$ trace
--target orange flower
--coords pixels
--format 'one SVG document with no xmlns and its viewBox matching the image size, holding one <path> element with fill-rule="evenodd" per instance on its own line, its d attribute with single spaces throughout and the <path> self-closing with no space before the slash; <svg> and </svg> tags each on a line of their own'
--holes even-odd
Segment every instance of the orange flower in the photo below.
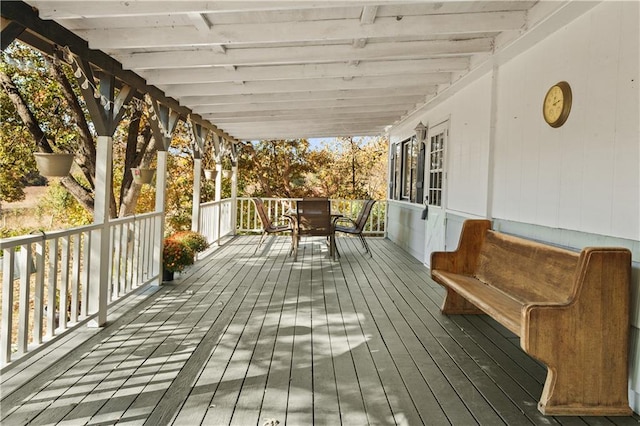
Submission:
<svg viewBox="0 0 640 426">
<path fill-rule="evenodd" d="M 193 264 L 194 258 L 194 252 L 187 245 L 169 238 L 164 239 L 163 254 L 163 268 L 169 271 L 174 272 L 182 271 L 185 266 Z"/>
</svg>

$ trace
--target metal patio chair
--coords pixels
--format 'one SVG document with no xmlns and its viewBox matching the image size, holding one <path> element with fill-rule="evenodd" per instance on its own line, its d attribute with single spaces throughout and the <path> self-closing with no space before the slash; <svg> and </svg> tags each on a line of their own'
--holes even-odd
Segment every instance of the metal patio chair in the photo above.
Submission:
<svg viewBox="0 0 640 426">
<path fill-rule="evenodd" d="M 334 224 L 334 232 L 340 232 L 352 235 L 357 235 L 365 249 L 365 252 L 372 256 L 370 249 L 363 235 L 363 231 L 372 209 L 373 206 L 377 200 L 366 200 L 356 220 L 346 217 L 337 217 Z M 336 251 L 339 257 L 339 252 Z"/>
<path fill-rule="evenodd" d="M 254 255 L 257 252 L 261 245 L 266 234 L 271 234 L 287 232 L 292 232 L 293 236 L 294 230 L 290 218 L 287 218 L 288 224 L 279 225 L 275 225 L 269 217 L 267 210 L 262 199 L 260 198 L 253 198 L 254 203 L 258 214 L 262 223 L 263 228 L 263 232 L 260 239 L 259 243 L 254 251 Z M 293 251 L 293 245 L 292 248 Z"/>
<path fill-rule="evenodd" d="M 326 236 L 329 240 L 329 256 L 335 259 L 335 237 L 332 220 L 330 206 L 330 201 L 326 198 L 306 198 L 297 202 L 296 212 L 295 235 L 293 239 L 294 246 L 293 250 L 294 254 L 294 261 L 297 261 L 297 251 L 299 240 L 302 235 L 309 236 Z"/>
</svg>

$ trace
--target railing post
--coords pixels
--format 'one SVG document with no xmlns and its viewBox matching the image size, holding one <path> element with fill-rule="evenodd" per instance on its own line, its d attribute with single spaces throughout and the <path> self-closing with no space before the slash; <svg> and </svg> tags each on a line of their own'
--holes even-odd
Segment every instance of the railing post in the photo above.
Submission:
<svg viewBox="0 0 640 426">
<path fill-rule="evenodd" d="M 167 151 L 157 151 L 156 193 L 155 212 L 164 213 L 166 194 L 167 168 L 167 162 L 168 156 Z M 153 261 L 152 274 L 158 274 L 158 278 L 155 282 L 156 285 L 162 285 L 162 259 L 163 243 L 165 228 L 165 215 L 163 214 L 160 218 L 155 217 L 155 232 L 153 256 Z"/>
<path fill-rule="evenodd" d="M 215 238 L 219 247 L 220 243 L 220 234 L 221 206 L 219 202 L 221 200 L 222 186 L 222 164 L 219 160 L 216 164 L 216 171 L 215 192 L 215 196 L 214 200 L 219 203 L 217 203 L 214 209 L 214 213 L 213 218 L 214 220 Z"/>
<path fill-rule="evenodd" d="M 11 344 L 12 336 L 14 288 L 14 248 L 4 249 L 2 262 L 4 262 L 3 268 L 2 293 L 2 320 L 0 323 L 2 327 L 0 331 L 0 360 L 2 365 L 7 364 L 11 358 Z"/>
<path fill-rule="evenodd" d="M 202 161 L 199 157 L 194 160 L 194 169 L 193 194 L 192 217 L 192 223 L 191 227 L 192 231 L 199 232 L 200 208 L 201 186 Z"/>
<path fill-rule="evenodd" d="M 109 211 L 110 201 L 110 185 L 112 180 L 113 152 L 113 138 L 109 136 L 98 136 L 97 141 L 96 156 L 97 160 L 95 182 L 94 224 L 102 225 L 92 232 L 91 257 L 91 280 L 98 280 L 97 284 L 93 281 L 89 286 L 89 314 L 97 313 L 96 318 L 88 324 L 92 327 L 102 327 L 107 321 L 107 305 L 109 278 L 109 267 L 108 263 L 110 246 Z"/>
<path fill-rule="evenodd" d="M 231 225 L 230 223 L 232 234 L 234 237 L 237 233 L 236 226 L 237 228 L 237 185 L 238 165 L 234 162 L 232 166 L 231 187 Z"/>
</svg>

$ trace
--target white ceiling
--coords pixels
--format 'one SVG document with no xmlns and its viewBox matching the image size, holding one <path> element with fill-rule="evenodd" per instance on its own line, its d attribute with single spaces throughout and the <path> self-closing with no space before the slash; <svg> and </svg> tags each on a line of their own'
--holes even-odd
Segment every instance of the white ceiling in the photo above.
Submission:
<svg viewBox="0 0 640 426">
<path fill-rule="evenodd" d="M 505 46 L 522 36 L 532 26 L 560 7 L 561 2 L 515 1 L 278 1 L 131 1 L 26 1 L 39 9 L 40 18 L 54 20 L 89 42 L 89 48 L 102 50 L 185 106 L 238 140 L 286 138 L 377 135 L 422 105 Z"/>
</svg>

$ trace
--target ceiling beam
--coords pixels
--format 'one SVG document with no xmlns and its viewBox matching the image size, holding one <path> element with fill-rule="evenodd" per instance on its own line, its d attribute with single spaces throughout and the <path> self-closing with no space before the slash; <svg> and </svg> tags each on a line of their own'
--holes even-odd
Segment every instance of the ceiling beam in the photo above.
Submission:
<svg viewBox="0 0 640 426">
<path fill-rule="evenodd" d="M 109 16 L 115 17 L 138 16 L 168 14 L 209 13 L 250 12 L 259 11 L 281 11 L 303 9 L 317 9 L 353 7 L 355 2 L 351 1 L 259 1 L 160 1 L 156 2 L 138 1 L 117 2 L 111 1 L 86 1 L 82 3 L 81 11 L 78 10 L 78 2 L 74 0 L 58 2 L 52 4 L 45 0 L 31 2 L 37 6 L 43 19 L 62 19 L 89 18 Z M 365 0 L 357 0 L 357 6 L 398 5 L 397 0 L 381 0 L 377 1 Z M 403 3 L 424 3 L 424 0 L 403 0 Z"/>
<path fill-rule="evenodd" d="M 350 107 L 320 108 L 315 108 L 311 103 L 308 107 L 297 111 L 287 110 L 252 111 L 247 111 L 243 113 L 237 112 L 220 112 L 207 114 L 207 117 L 212 117 L 212 120 L 219 118 L 248 117 L 265 116 L 276 117 L 282 117 L 287 116 L 292 117 L 304 115 L 310 115 L 315 114 L 319 116 L 323 114 L 332 113 L 339 114 L 337 113 L 350 114 L 354 109 Z M 393 114 L 399 114 L 405 112 L 410 108 L 402 105 L 394 105 L 388 108 L 383 105 L 372 105 L 370 106 L 363 106 L 357 109 L 358 113 L 366 113 L 377 112 Z"/>
<path fill-rule="evenodd" d="M 234 67 L 230 70 L 222 67 L 210 67 L 179 69 L 181 68 L 140 71 L 141 75 L 151 84 L 159 84 L 202 83 L 219 82 L 265 80 L 282 80 L 294 76 L 298 78 L 305 78 L 350 77 L 382 75 L 425 74 L 435 72 L 442 72 L 465 71 L 469 69 L 469 59 L 465 57 L 452 57 L 448 58 L 441 58 L 389 61 L 373 61 L 361 62 L 357 68 L 344 63 L 334 63 L 254 66 Z"/>
<path fill-rule="evenodd" d="M 423 95 L 414 95 L 412 96 L 387 98 L 389 97 L 383 97 L 360 99 L 326 100 L 318 100 L 311 102 L 307 100 L 301 100 L 293 102 L 278 102 L 242 104 L 208 105 L 191 107 L 200 114 L 205 114 L 219 112 L 226 112 L 267 111 L 272 109 L 287 110 L 296 110 L 310 106 L 327 108 L 344 107 L 356 107 L 371 105 L 384 105 L 391 106 L 413 104 L 423 101 L 427 98 Z"/>
<path fill-rule="evenodd" d="M 205 46 L 221 44 L 228 48 L 234 44 L 261 43 L 287 43 L 305 41 L 351 40 L 375 38 L 409 38 L 415 40 L 434 37 L 438 35 L 485 33 L 522 29 L 526 23 L 526 12 L 509 12 L 467 13 L 439 15 L 408 16 L 399 21 L 393 17 L 377 18 L 374 24 L 362 25 L 359 19 L 348 19 L 288 22 L 284 32 L 282 27 L 270 23 L 224 24 L 216 25 L 204 32 L 192 26 L 172 27 L 144 28 L 122 28 L 117 31 L 109 29 L 80 29 L 75 32 L 80 36 L 91 41 L 90 47 L 101 50 Z"/>
<path fill-rule="evenodd" d="M 303 100 L 310 101 L 332 99 L 344 99 L 399 96 L 408 96 L 425 93 L 428 95 L 436 92 L 416 84 L 390 88 L 374 88 L 342 90 L 310 91 L 288 92 L 253 94 L 196 96 L 180 96 L 180 100 L 190 105 L 247 104 L 256 103 L 294 101 Z"/>
<path fill-rule="evenodd" d="M 316 46 L 228 49 L 226 54 L 217 54 L 207 50 L 184 49 L 170 52 L 153 52 L 123 53 L 115 52 L 112 54 L 132 69 L 137 70 L 160 68 L 174 68 L 176 63 L 184 67 L 197 67 L 219 65 L 260 65 L 336 62 L 378 60 L 422 59 L 436 57 L 456 57 L 467 54 L 492 52 L 493 42 L 490 37 L 456 40 L 438 40 L 403 42 L 400 47 L 396 42 L 369 43 L 364 49 L 355 49 L 349 44 Z"/>
<path fill-rule="evenodd" d="M 158 85 L 171 95 L 180 97 L 185 96 L 235 94 L 247 94 L 268 93 L 305 91 L 340 90 L 377 88 L 389 88 L 407 86 L 422 86 L 425 91 L 431 86 L 449 83 L 450 75 L 446 73 L 435 73 L 424 75 L 408 75 L 403 79 L 399 79 L 393 76 L 385 76 L 359 77 L 348 81 L 338 78 L 289 80 L 277 81 L 254 81 L 239 85 L 220 83 L 185 84 L 173 85 Z"/>
</svg>

